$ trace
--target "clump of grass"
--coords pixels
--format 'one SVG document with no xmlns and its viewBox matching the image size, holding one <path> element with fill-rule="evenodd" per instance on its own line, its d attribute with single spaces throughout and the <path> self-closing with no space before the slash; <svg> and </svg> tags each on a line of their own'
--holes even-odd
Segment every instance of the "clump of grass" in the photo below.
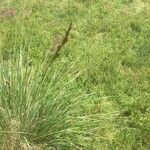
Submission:
<svg viewBox="0 0 150 150">
<path fill-rule="evenodd" d="M 61 43 L 58 46 L 49 64 L 47 60 L 47 56 L 43 59 L 41 63 L 35 67 L 28 64 L 29 60 L 24 56 L 27 56 L 23 50 L 24 49 L 20 49 L 20 52 L 14 52 L 15 56 L 12 55 L 10 60 L 1 62 L 1 76 L 0 80 L 1 86 L 0 115 L 0 135 L 1 139 L 0 146 L 4 149 L 28 149 L 32 148 L 36 144 L 46 144 L 47 147 L 59 148 L 63 145 L 66 145 L 67 138 L 68 132 L 72 129 L 70 116 L 73 113 L 72 108 L 76 105 L 79 95 L 77 89 L 73 89 L 72 86 L 73 78 L 69 75 L 61 77 L 61 68 L 57 68 L 55 71 L 51 69 L 52 62 L 57 58 L 62 47 L 67 41 L 66 39 L 68 38 L 70 30 L 71 25 L 68 31 Z M 26 64 L 24 62 L 26 58 Z"/>
<path fill-rule="evenodd" d="M 49 50 L 40 63 L 34 66 L 30 64 L 30 57 L 28 52 L 24 51 L 23 46 L 19 49 L 19 53 L 16 49 L 12 54 L 10 59 L 2 61 L 1 60 L 0 92 L 1 97 L 0 102 L 0 147 L 5 150 L 11 149 L 12 150 L 20 149 L 24 150 L 33 149 L 86 149 L 89 147 L 93 149 L 95 141 L 98 137 L 98 135 L 94 134 L 100 128 L 95 126 L 99 121 L 99 119 L 101 123 L 103 118 L 98 114 L 94 115 L 84 112 L 81 107 L 86 107 L 89 97 L 82 93 L 75 82 L 76 77 L 80 74 L 80 70 L 78 73 L 70 72 L 70 68 L 72 71 L 72 64 L 66 72 L 62 71 L 65 65 L 63 64 L 58 66 L 52 67 L 52 64 L 56 59 L 59 55 L 63 45 L 68 41 L 69 34 L 72 27 L 71 23 L 62 41 L 56 48 L 52 57 L 51 55 L 51 60 L 49 60 L 50 54 Z"/>
</svg>

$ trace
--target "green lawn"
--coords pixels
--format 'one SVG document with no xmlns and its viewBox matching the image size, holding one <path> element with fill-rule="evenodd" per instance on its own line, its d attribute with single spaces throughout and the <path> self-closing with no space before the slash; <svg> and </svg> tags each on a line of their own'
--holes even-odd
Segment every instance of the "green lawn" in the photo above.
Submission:
<svg viewBox="0 0 150 150">
<path fill-rule="evenodd" d="M 150 150 L 150 42 L 150 0 L 0 0 L 0 75 L 0 149 L 5 150 L 109 150 Z M 66 41 L 62 44 L 69 26 L 72 21 L 72 26 Z M 56 53 L 58 47 L 59 54 Z"/>
</svg>

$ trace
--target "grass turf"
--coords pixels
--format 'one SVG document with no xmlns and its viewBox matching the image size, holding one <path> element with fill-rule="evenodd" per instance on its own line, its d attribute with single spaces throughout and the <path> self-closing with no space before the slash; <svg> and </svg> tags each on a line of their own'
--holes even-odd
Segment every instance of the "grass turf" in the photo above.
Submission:
<svg viewBox="0 0 150 150">
<path fill-rule="evenodd" d="M 37 149 L 37 147 L 41 149 L 82 149 L 91 150 L 111 149 L 146 150 L 150 149 L 149 139 L 150 125 L 150 93 L 149 89 L 150 81 L 150 19 L 150 2 L 147 0 L 114 0 L 110 1 L 106 0 L 93 0 L 89 1 L 85 0 L 53 0 L 49 1 L 39 0 L 11 0 L 3 1 L 0 2 L 0 40 L 1 62 L 1 93 L 2 97 L 0 102 L 1 112 L 0 132 L 1 140 L 0 145 L 2 149 L 16 149 L 16 145 L 21 149 Z M 71 21 L 73 25 L 70 35 L 69 41 L 63 48 L 59 57 L 49 69 L 42 83 L 41 78 L 45 66 L 41 65 L 44 54 L 51 49 L 54 44 L 59 42 Z M 7 82 L 13 82 L 10 90 L 17 94 L 15 98 L 12 96 Z M 38 115 L 42 108 L 42 114 Z M 24 87 L 28 87 L 26 92 Z M 31 83 L 27 82 L 31 79 Z M 46 118 L 46 122 L 43 118 Z"/>
</svg>

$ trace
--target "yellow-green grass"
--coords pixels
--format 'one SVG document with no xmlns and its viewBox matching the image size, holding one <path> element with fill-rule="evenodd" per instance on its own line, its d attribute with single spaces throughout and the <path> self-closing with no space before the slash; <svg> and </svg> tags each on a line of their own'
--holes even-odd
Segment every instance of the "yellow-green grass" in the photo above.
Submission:
<svg viewBox="0 0 150 150">
<path fill-rule="evenodd" d="M 20 149 L 60 149 L 111 150 L 121 149 L 126 150 L 146 150 L 150 149 L 149 138 L 150 140 L 150 85 L 150 18 L 150 0 L 50 0 L 0 0 L 0 25 L 1 79 L 0 120 L 0 147 L 3 149 L 16 149 L 16 145 Z M 55 43 L 61 39 L 69 25 L 73 21 L 73 25 L 68 42 L 62 49 L 61 54 L 49 68 L 42 83 L 41 82 L 45 68 L 43 60 L 44 54 L 48 52 Z M 47 110 L 43 115 L 39 116 L 40 109 Z M 14 99 L 11 91 L 16 95 Z M 27 86 L 28 91 L 24 92 Z M 44 123 L 43 116 L 46 120 Z"/>
</svg>

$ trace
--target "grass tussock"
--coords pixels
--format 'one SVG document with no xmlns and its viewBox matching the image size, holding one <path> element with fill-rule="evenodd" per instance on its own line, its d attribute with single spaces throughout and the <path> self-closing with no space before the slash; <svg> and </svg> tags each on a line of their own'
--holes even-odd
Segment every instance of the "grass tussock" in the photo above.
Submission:
<svg viewBox="0 0 150 150">
<path fill-rule="evenodd" d="M 107 140 L 107 137 L 100 138 L 94 134 L 98 129 L 94 124 L 106 120 L 106 122 L 112 122 L 119 113 L 114 111 L 112 114 L 102 114 L 102 116 L 98 113 L 92 115 L 81 107 L 88 107 L 88 101 L 90 102 L 92 97 L 90 95 L 82 93 L 79 89 L 75 81 L 77 77 L 79 77 L 82 71 L 74 72 L 69 73 L 71 68 L 64 73 L 63 69 L 65 64 L 54 68 L 52 64 L 57 57 L 62 47 L 67 41 L 71 27 L 71 23 L 62 41 L 50 59 L 49 50 L 40 63 L 36 66 L 29 65 L 28 54 L 21 49 L 20 49 L 19 53 L 15 51 L 11 56 L 11 60 L 7 61 L 3 60 L 1 63 L 1 88 L 0 115 L 1 119 L 0 124 L 1 148 L 4 149 L 9 149 L 13 150 L 18 149 L 22 150 L 31 149 L 85 149 L 90 146 L 91 143 L 101 140 Z M 107 118 L 109 115 L 110 119 Z"/>
</svg>

